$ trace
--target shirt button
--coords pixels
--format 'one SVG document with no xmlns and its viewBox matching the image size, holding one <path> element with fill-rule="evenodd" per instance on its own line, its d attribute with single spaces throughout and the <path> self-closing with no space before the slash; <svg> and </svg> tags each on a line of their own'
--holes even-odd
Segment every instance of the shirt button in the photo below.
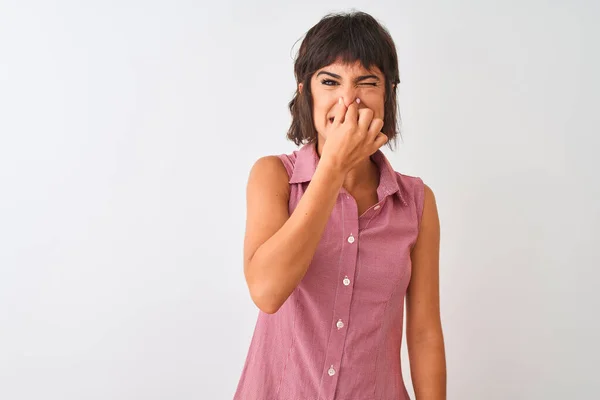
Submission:
<svg viewBox="0 0 600 400">
<path fill-rule="evenodd" d="M 332 364 L 328 371 L 329 376 L 331 376 L 335 375 L 335 368 L 334 370 L 333 366 Z"/>
<path fill-rule="evenodd" d="M 376 205 L 374 208 L 374 210 L 378 210 L 381 206 L 380 205 Z"/>
<path fill-rule="evenodd" d="M 347 241 L 352 244 L 353 242 L 354 244 L 355 239 L 353 235 L 352 234 L 348 237 Z"/>
<path fill-rule="evenodd" d="M 343 280 L 343 284 L 346 286 L 348 286 L 350 283 L 350 281 L 348 277 L 346 276 Z"/>
<path fill-rule="evenodd" d="M 344 327 L 344 324 L 342 320 L 341 319 L 337 321 L 336 325 L 338 329 L 340 329 Z"/>
</svg>

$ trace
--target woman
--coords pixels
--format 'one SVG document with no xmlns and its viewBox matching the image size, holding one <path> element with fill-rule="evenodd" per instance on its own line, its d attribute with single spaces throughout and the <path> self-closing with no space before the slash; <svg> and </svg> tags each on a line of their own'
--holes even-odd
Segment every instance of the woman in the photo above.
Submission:
<svg viewBox="0 0 600 400">
<path fill-rule="evenodd" d="M 260 310 L 251 344 L 234 400 L 388 400 L 409 399 L 403 380 L 400 360 L 405 298 L 407 307 L 407 340 L 413 386 L 418 400 L 445 399 L 446 387 L 445 354 L 439 307 L 439 224 L 434 194 L 420 179 L 395 172 L 379 148 L 397 136 L 396 86 L 399 81 L 397 54 L 389 33 L 370 15 L 361 12 L 327 15 L 306 33 L 295 62 L 297 92 L 289 105 L 293 120 L 287 137 L 303 148 L 288 155 L 267 156 L 257 160 L 250 173 L 247 189 L 247 216 L 244 249 L 244 272 L 251 298 Z"/>
</svg>

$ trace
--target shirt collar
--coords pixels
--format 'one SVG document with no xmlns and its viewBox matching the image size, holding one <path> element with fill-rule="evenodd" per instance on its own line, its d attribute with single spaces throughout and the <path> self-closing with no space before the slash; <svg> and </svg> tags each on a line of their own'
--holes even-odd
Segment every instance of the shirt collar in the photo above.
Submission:
<svg viewBox="0 0 600 400">
<path fill-rule="evenodd" d="M 398 182 L 395 171 L 382 151 L 378 149 L 370 158 L 378 165 L 380 173 L 380 181 L 377 190 L 378 197 L 382 199 L 389 195 L 397 194 L 405 205 L 406 200 Z M 292 175 L 288 183 L 293 184 L 307 182 L 311 180 L 316 170 L 319 158 L 316 148 L 316 143 L 307 143 L 298 151 Z M 343 187 L 340 191 L 346 192 Z"/>
</svg>

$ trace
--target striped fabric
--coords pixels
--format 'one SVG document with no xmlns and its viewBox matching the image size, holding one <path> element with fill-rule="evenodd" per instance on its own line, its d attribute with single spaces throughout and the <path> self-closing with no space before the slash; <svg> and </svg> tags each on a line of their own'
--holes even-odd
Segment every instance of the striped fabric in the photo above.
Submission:
<svg viewBox="0 0 600 400">
<path fill-rule="evenodd" d="M 417 238 L 423 206 L 424 186 L 422 179 L 396 173 L 380 149 L 371 158 L 379 167 L 380 181 L 377 191 L 379 201 L 359 217 L 356 201 L 342 188 L 310 266 L 302 281 L 276 313 L 267 314 L 260 311 L 234 400 L 409 400 L 402 376 L 400 353 L 403 326 L 404 300 L 411 275 L 411 250 Z M 293 153 L 279 156 L 288 171 L 290 187 L 289 212 L 293 212 L 315 172 L 319 158 L 314 144 L 308 144 Z"/>
</svg>

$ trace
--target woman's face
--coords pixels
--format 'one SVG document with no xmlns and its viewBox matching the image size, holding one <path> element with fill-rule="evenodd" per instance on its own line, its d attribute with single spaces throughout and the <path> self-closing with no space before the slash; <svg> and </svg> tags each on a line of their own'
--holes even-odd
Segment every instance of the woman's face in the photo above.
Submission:
<svg viewBox="0 0 600 400">
<path fill-rule="evenodd" d="M 360 98 L 359 108 L 370 108 L 374 114 L 373 118 L 384 118 L 385 79 L 378 67 L 373 67 L 371 71 L 365 69 L 358 60 L 355 64 L 349 65 L 337 62 L 324 67 L 315 72 L 311 80 L 311 89 L 313 101 L 313 119 L 315 127 L 321 140 L 326 139 L 326 134 L 333 118 L 334 107 L 341 96 L 346 106 Z"/>
</svg>

